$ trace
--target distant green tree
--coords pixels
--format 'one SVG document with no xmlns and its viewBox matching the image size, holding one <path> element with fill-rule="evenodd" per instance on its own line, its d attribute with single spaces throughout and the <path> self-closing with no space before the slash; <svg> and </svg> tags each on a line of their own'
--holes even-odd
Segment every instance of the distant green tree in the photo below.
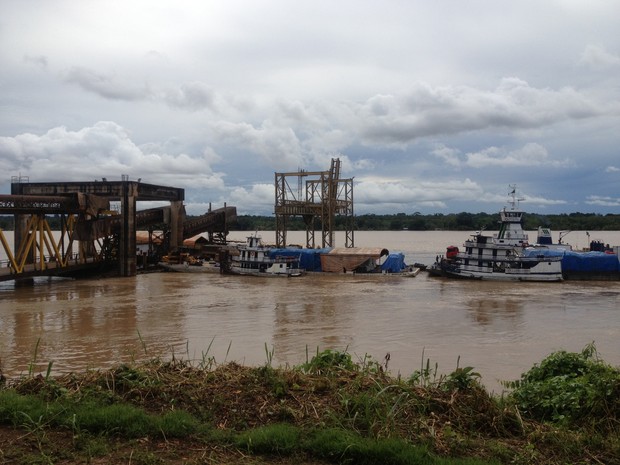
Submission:
<svg viewBox="0 0 620 465">
<path fill-rule="evenodd" d="M 408 221 L 408 229 L 411 230 L 421 231 L 429 229 L 430 222 L 424 218 L 419 215 L 417 216 L 414 215 L 414 217 Z"/>
<path fill-rule="evenodd" d="M 466 212 L 447 214 L 437 213 L 424 215 L 419 212 L 411 214 L 400 213 L 396 214 L 366 214 L 354 216 L 355 230 L 377 231 L 386 230 L 401 230 L 406 227 L 411 230 L 497 230 L 499 219 L 497 213 L 470 213 Z M 557 231 L 583 230 L 590 231 L 620 230 L 620 214 L 600 214 L 575 212 L 568 214 L 546 214 L 526 213 L 524 217 L 524 230 L 535 230 L 540 226 L 545 226 Z M 275 230 L 275 216 L 247 215 L 238 215 L 235 223 L 229 224 L 229 229 L 242 231 Z M 289 217 L 287 221 L 287 230 L 305 230 L 306 226 L 302 217 Z M 4 230 L 14 230 L 14 219 L 12 215 L 0 215 L 0 227 Z M 59 230 L 61 226 L 61 217 L 57 215 L 48 215 L 47 220 L 53 230 Z M 336 230 L 343 230 L 347 227 L 345 223 L 345 218 L 341 216 L 336 216 Z M 316 221 L 315 230 L 321 230 L 320 222 Z"/>
<path fill-rule="evenodd" d="M 474 228 L 474 216 L 470 213 L 463 212 L 456 215 L 455 221 L 457 229 L 462 229 L 469 230 Z"/>
</svg>

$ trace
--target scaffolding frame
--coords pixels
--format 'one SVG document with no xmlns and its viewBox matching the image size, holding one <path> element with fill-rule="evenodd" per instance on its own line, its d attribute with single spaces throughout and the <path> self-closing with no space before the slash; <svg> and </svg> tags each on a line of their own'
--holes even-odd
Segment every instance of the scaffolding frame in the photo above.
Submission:
<svg viewBox="0 0 620 465">
<path fill-rule="evenodd" d="M 331 166 L 329 171 L 310 172 L 303 170 L 297 172 L 281 173 L 275 173 L 275 207 L 274 211 L 276 219 L 276 247 L 286 247 L 287 226 L 289 217 L 302 217 L 306 228 L 306 248 L 315 248 L 316 244 L 315 235 L 317 228 L 317 223 L 320 223 L 321 237 L 321 247 L 335 247 L 335 216 L 344 216 L 345 238 L 345 248 L 354 247 L 354 227 L 353 178 L 345 179 L 340 178 L 341 161 L 337 158 L 331 160 Z M 288 182 L 295 177 L 296 183 Z"/>
</svg>

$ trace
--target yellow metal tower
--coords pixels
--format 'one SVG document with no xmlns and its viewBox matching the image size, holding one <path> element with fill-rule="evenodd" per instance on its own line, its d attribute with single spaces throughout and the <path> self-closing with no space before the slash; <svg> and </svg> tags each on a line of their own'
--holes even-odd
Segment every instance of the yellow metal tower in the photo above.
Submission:
<svg viewBox="0 0 620 465">
<path fill-rule="evenodd" d="M 306 247 L 315 248 L 315 232 L 319 222 L 321 233 L 321 247 L 334 247 L 335 215 L 344 216 L 345 235 L 345 247 L 354 247 L 353 190 L 353 178 L 347 179 L 340 179 L 340 159 L 332 159 L 330 171 L 310 172 L 302 170 L 298 172 L 284 173 L 275 173 L 275 205 L 276 227 L 276 247 L 286 247 L 287 221 L 289 217 L 301 216 L 306 226 Z M 296 178 L 296 183 L 288 182 L 292 178 Z"/>
</svg>

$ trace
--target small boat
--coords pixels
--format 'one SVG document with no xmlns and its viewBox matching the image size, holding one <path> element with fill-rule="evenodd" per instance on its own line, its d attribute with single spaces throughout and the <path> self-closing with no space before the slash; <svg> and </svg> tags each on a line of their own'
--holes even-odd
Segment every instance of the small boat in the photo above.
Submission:
<svg viewBox="0 0 620 465">
<path fill-rule="evenodd" d="M 159 262 L 159 264 L 164 270 L 169 271 L 177 272 L 194 273 L 220 273 L 221 270 L 218 264 L 213 262 L 193 263 L 191 264 L 186 262 L 178 264 Z"/>
<path fill-rule="evenodd" d="M 272 256 L 271 251 L 273 249 L 262 244 L 261 236 L 255 235 L 247 237 L 246 244 L 242 246 L 238 247 L 239 254 L 232 257 L 226 271 L 231 274 L 256 276 L 271 277 L 298 277 L 305 274 L 305 270 L 299 267 L 300 257 L 283 256 L 279 255 Z"/>
<path fill-rule="evenodd" d="M 167 271 L 191 273 L 220 273 L 221 271 L 219 264 L 213 261 L 205 261 L 194 257 L 186 253 L 178 254 L 178 255 L 164 256 L 160 262 L 158 263 L 160 267 Z"/>
<path fill-rule="evenodd" d="M 523 199 L 516 199 L 516 186 L 512 185 L 510 208 L 500 211 L 500 226 L 498 234 L 485 235 L 480 231 L 473 234 L 471 239 L 465 241 L 464 245 L 465 251 L 461 252 L 457 247 L 453 246 L 448 247 L 445 257 L 437 257 L 436 261 L 429 269 L 430 274 L 458 278 L 503 281 L 563 281 L 561 258 L 536 254 L 524 254 L 524 250 L 528 245 L 528 236 L 524 231 L 522 226 L 524 212 L 518 208 L 518 201 Z"/>
<path fill-rule="evenodd" d="M 414 266 L 415 267 L 411 267 L 406 270 L 404 270 L 396 274 L 398 275 L 406 277 L 415 277 L 419 274 L 422 269 Z"/>
</svg>

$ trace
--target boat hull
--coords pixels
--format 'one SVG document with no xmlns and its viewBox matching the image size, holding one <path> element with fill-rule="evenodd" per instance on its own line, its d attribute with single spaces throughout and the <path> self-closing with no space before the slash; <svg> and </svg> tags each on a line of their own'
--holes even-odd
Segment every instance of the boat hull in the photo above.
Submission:
<svg viewBox="0 0 620 465">
<path fill-rule="evenodd" d="M 557 282 L 565 280 L 562 271 L 561 261 L 554 259 L 542 261 L 520 260 L 497 262 L 492 266 L 478 266 L 464 264 L 462 257 L 458 260 L 447 260 L 445 259 L 429 268 L 430 275 L 464 279 L 496 281 L 531 282 Z M 469 261 L 473 261 L 469 256 Z"/>
<path fill-rule="evenodd" d="M 246 276 L 269 277 L 299 277 L 304 275 L 306 273 L 302 270 L 298 269 L 288 269 L 283 272 L 271 272 L 267 270 L 262 270 L 244 268 L 233 266 L 228 270 L 229 274 Z"/>
<path fill-rule="evenodd" d="M 576 271 L 567 271 L 562 273 L 565 280 L 586 281 L 620 281 L 620 272 L 592 272 L 586 271 L 582 272 Z"/>
<path fill-rule="evenodd" d="M 453 278 L 477 280 L 522 282 L 524 281 L 531 282 L 558 282 L 563 280 L 562 274 L 553 272 L 548 274 L 540 273 L 496 273 L 492 272 L 486 273 L 482 272 L 464 271 L 444 271 L 444 276 Z"/>
<path fill-rule="evenodd" d="M 186 263 L 178 264 L 173 264 L 162 262 L 158 265 L 167 271 L 189 273 L 220 273 L 220 268 L 221 267 L 209 264 L 195 265 Z"/>
</svg>

